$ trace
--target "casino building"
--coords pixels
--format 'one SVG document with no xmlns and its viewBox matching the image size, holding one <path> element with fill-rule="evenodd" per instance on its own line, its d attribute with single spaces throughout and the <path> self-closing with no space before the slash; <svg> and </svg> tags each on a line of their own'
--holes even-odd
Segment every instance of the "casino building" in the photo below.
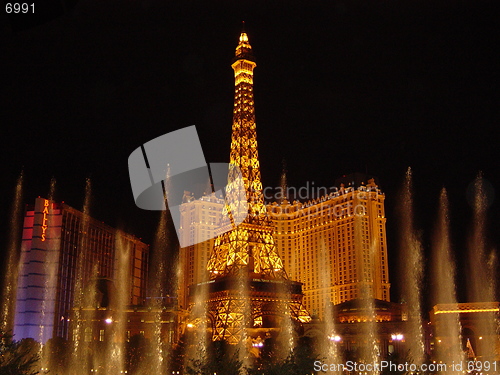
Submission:
<svg viewBox="0 0 500 375">
<path fill-rule="evenodd" d="M 275 227 L 275 241 L 278 253 L 289 276 L 293 279 L 303 283 L 304 305 L 313 316 L 323 319 L 326 306 L 330 303 L 337 304 L 367 296 L 384 301 L 390 301 L 390 294 L 384 202 L 385 196 L 373 177 L 360 174 L 352 174 L 336 181 L 337 188 L 330 189 L 330 193 L 306 202 L 284 200 L 267 204 L 268 214 Z M 214 242 L 215 230 L 223 208 L 223 202 L 214 198 L 206 202 L 199 200 L 183 204 L 184 220 L 193 224 L 184 226 L 186 235 L 197 240 L 195 244 L 181 250 L 181 257 L 183 268 L 179 298 L 181 306 L 187 306 L 187 286 L 205 281 L 208 277 L 206 267 Z"/>
<path fill-rule="evenodd" d="M 335 305 L 359 298 L 373 298 L 384 301 L 390 300 L 384 202 L 385 196 L 373 178 L 360 174 L 353 174 L 338 180 L 328 193 L 316 199 L 305 202 L 283 200 L 268 205 L 268 211 L 277 229 L 275 236 L 279 254 L 289 275 L 295 280 L 302 282 L 304 286 L 304 303 L 312 315 L 323 319 L 326 306 L 331 303 Z"/>
<path fill-rule="evenodd" d="M 84 291 L 85 286 L 92 281 L 102 280 L 115 281 L 119 267 L 118 261 L 125 253 L 126 262 L 121 261 L 120 265 L 126 264 L 128 268 L 127 275 L 129 279 L 127 300 L 130 305 L 139 305 L 144 303 L 146 295 L 149 247 L 134 236 L 115 229 L 63 203 L 58 203 L 42 198 L 37 198 L 33 206 L 27 208 L 24 218 L 14 324 L 14 334 L 17 340 L 24 338 L 32 338 L 43 343 L 53 337 L 72 338 L 69 330 L 70 318 L 78 290 Z"/>
<path fill-rule="evenodd" d="M 181 236 L 184 236 L 184 243 L 188 242 L 194 244 L 181 249 L 180 254 L 180 262 L 182 266 L 182 271 L 179 275 L 180 279 L 178 284 L 179 288 L 178 295 L 180 308 L 186 310 L 189 308 L 189 286 L 198 284 L 208 280 L 207 264 L 213 247 L 215 243 L 215 232 L 219 225 L 222 215 L 222 211 L 224 200 L 223 198 L 218 198 L 215 194 L 203 196 L 199 199 L 195 199 L 187 193 L 180 208 L 181 214 Z"/>
</svg>

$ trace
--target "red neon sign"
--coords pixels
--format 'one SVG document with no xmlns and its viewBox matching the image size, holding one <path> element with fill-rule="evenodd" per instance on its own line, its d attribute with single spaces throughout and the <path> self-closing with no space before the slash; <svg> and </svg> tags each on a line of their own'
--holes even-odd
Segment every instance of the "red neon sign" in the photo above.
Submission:
<svg viewBox="0 0 500 375">
<path fill-rule="evenodd" d="M 49 200 L 45 199 L 44 202 L 44 208 L 42 212 L 43 213 L 42 226 L 42 232 L 41 241 L 45 241 L 46 239 L 46 233 L 48 226 L 48 222 L 49 204 Z"/>
</svg>

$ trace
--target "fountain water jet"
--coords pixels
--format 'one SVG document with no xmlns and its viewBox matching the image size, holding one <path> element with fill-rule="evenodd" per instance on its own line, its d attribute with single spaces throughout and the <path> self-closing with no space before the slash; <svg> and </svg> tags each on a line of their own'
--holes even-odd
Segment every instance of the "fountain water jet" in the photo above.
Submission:
<svg viewBox="0 0 500 375">
<path fill-rule="evenodd" d="M 495 301 L 494 278 L 494 265 L 496 257 L 494 251 L 487 255 L 486 234 L 486 220 L 488 204 L 488 200 L 486 195 L 482 173 L 479 173 L 474 182 L 473 226 L 468 245 L 468 281 L 467 285 L 468 299 L 471 302 L 486 302 Z M 478 340 L 476 355 L 482 358 L 490 359 L 494 357 L 496 349 L 499 346 L 497 334 L 498 328 L 494 317 L 492 315 L 490 319 L 482 319 L 480 320 L 478 329 L 482 339 Z M 491 335 L 492 331 L 496 335 Z"/>
<path fill-rule="evenodd" d="M 365 363 L 375 364 L 380 362 L 380 349 L 377 340 L 377 326 L 375 308 L 375 297 L 373 287 L 369 285 L 362 289 L 361 301 L 363 308 L 363 310 L 369 318 L 363 325 L 362 331 L 366 339 L 366 345 L 364 345 L 361 355 Z M 375 253 L 378 248 L 375 238 L 370 245 L 370 250 L 369 257 L 371 265 L 376 264 L 375 259 Z M 367 281 L 371 281 L 375 278 L 373 274 L 374 270 L 370 267 L 367 271 L 363 272 L 368 274 L 370 279 Z M 371 372 L 374 374 L 378 374 L 381 370 L 377 367 Z M 360 224 L 357 228 L 363 228 Z"/>
<path fill-rule="evenodd" d="M 331 287 L 330 283 L 331 277 L 331 267 L 330 265 L 333 260 L 332 250 L 327 248 L 326 240 L 322 237 L 320 241 L 321 259 L 319 263 L 320 281 L 320 286 L 323 291 L 326 291 L 324 296 L 325 304 L 325 315 L 323 319 L 325 323 L 326 335 L 320 343 L 320 356 L 324 363 L 343 363 L 342 357 L 337 347 L 338 341 L 342 339 L 337 334 L 337 329 L 334 320 L 333 305 L 331 302 Z M 335 373 L 342 373 L 339 371 Z"/>
<path fill-rule="evenodd" d="M 282 358 L 286 358 L 291 355 L 296 345 L 296 340 L 294 327 L 291 319 L 287 318 L 292 315 L 292 314 L 288 305 L 283 303 L 283 309 L 285 312 L 285 317 L 283 321 L 282 329 L 280 333 L 280 344 L 282 348 L 280 352 Z M 282 290 L 282 293 L 289 293 L 285 290 Z"/>
<path fill-rule="evenodd" d="M 2 305 L 0 321 L 0 330 L 7 333 L 13 329 L 14 313 L 17 289 L 17 283 L 19 258 L 18 254 L 20 246 L 22 224 L 22 199 L 24 176 L 22 172 L 17 180 L 9 225 L 9 234 L 6 265 L 4 271 L 5 276 L 2 297 Z"/>
<path fill-rule="evenodd" d="M 282 353 L 285 358 L 290 356 L 295 348 L 296 342 L 295 332 L 293 324 L 291 319 L 285 319 L 283 328 L 281 333 L 282 339 L 283 353 Z M 284 158 L 282 161 L 282 172 L 280 178 L 280 189 L 277 202 L 281 205 L 283 202 L 288 200 L 288 196 L 287 192 L 288 186 L 287 177 L 286 162 Z M 291 316 L 291 313 L 287 304 L 284 304 L 284 308 L 287 312 L 286 316 Z M 287 293 L 281 284 L 281 293 Z"/>
<path fill-rule="evenodd" d="M 208 308 L 206 302 L 208 298 L 208 284 L 205 283 L 198 291 L 194 297 L 194 301 L 187 327 L 188 332 L 186 346 L 187 344 L 186 354 L 184 357 L 184 368 L 193 367 L 203 365 L 202 363 L 196 363 L 196 361 L 201 361 L 207 353 L 208 347 L 207 345 L 210 340 L 207 329 L 207 320 Z"/>
<path fill-rule="evenodd" d="M 284 360 L 292 355 L 293 351 L 296 346 L 296 334 L 293 323 L 292 318 L 291 320 L 292 313 L 288 304 L 282 302 L 280 310 L 286 312 L 284 313 L 281 325 L 281 331 L 278 336 L 279 340 L 278 345 L 279 349 L 278 351 L 277 360 Z M 289 289 L 288 291 L 284 284 L 278 284 L 278 289 L 280 294 L 282 294 L 285 301 L 291 298 Z"/>
<path fill-rule="evenodd" d="M 161 326 L 163 301 L 167 294 L 166 285 L 167 281 L 166 258 L 166 254 L 168 245 L 167 226 L 167 219 L 168 211 L 161 211 L 153 247 L 153 260 L 152 264 L 154 268 L 152 273 L 154 282 L 152 286 L 151 307 L 156 311 L 154 325 L 152 340 L 153 350 L 155 354 L 152 365 L 155 373 L 163 373 L 166 369 L 166 365 L 165 361 L 167 354 L 164 347 L 162 337 Z M 150 369 L 143 369 L 144 374 L 149 373 Z"/>
<path fill-rule="evenodd" d="M 88 315 L 92 312 L 83 312 L 82 307 L 90 300 L 94 300 L 96 295 L 85 294 L 84 286 L 87 276 L 85 270 L 85 253 L 83 250 L 86 246 L 88 240 L 89 214 L 91 195 L 91 181 L 87 177 L 85 187 L 85 194 L 82 213 L 81 234 L 77 256 L 76 271 L 77 274 L 74 289 L 74 298 L 73 302 L 74 310 L 74 330 L 77 336 L 73 335 L 73 349 L 70 370 L 70 374 L 79 374 L 83 371 L 84 373 L 90 371 L 88 356 L 85 350 L 84 343 L 91 340 L 87 337 L 88 331 L 92 337 L 92 323 L 93 317 Z M 92 286 L 89 290 L 95 292 L 96 288 Z"/>
<path fill-rule="evenodd" d="M 423 275 L 423 259 L 421 242 L 414 227 L 413 216 L 412 173 L 411 168 L 408 168 L 406 175 L 404 186 L 399 203 L 401 228 L 400 235 L 400 252 L 402 269 L 405 280 L 403 284 L 402 293 L 404 299 L 408 307 L 408 333 L 412 340 L 408 343 L 409 353 L 409 358 L 415 365 L 419 366 L 423 363 L 424 357 L 424 347 L 422 323 L 421 310 L 421 286 Z"/>
<path fill-rule="evenodd" d="M 487 198 L 484 191 L 482 175 L 480 173 L 474 182 L 474 187 L 475 193 L 473 211 L 474 209 L 473 220 L 473 226 L 468 245 L 469 276 L 468 285 L 468 299 L 471 301 L 492 301 L 494 296 L 491 270 L 487 267 L 487 259 L 485 237 L 487 202 Z"/>
<path fill-rule="evenodd" d="M 152 365 L 155 373 L 164 373 L 167 369 L 168 365 L 167 361 L 169 354 L 167 347 L 164 343 L 164 338 L 162 334 L 162 310 L 170 289 L 175 288 L 176 281 L 168 288 L 170 281 L 168 274 L 175 268 L 167 269 L 167 262 L 168 252 L 171 247 L 170 238 L 176 234 L 171 233 L 169 225 L 170 215 L 168 207 L 168 198 L 171 190 L 170 181 L 170 165 L 167 164 L 165 179 L 162 185 L 166 209 L 161 212 L 156 232 L 153 246 L 152 275 L 154 275 L 153 282 L 151 286 L 152 293 L 150 306 L 155 312 L 155 318 L 152 339 L 153 352 L 157 354 L 154 356 Z M 143 368 L 141 373 L 149 373 L 151 368 Z"/>
<path fill-rule="evenodd" d="M 250 360 L 251 357 L 249 351 L 250 339 L 246 329 L 249 325 L 249 323 L 252 319 L 250 300 L 248 291 L 250 290 L 249 281 L 246 274 L 243 272 L 238 273 L 237 295 L 236 300 L 243 304 L 242 315 L 239 321 L 241 328 L 241 340 L 238 342 L 237 347 L 239 359 L 243 364 L 241 371 L 242 375 L 244 374 L 244 367 L 251 366 L 252 364 Z"/>
<path fill-rule="evenodd" d="M 440 196 L 438 218 L 433 240 L 432 253 L 432 269 L 431 274 L 433 285 L 433 297 L 434 301 L 433 305 L 438 304 L 449 304 L 453 310 L 457 310 L 457 304 L 455 278 L 455 269 L 452 257 L 449 228 L 449 216 L 448 201 L 446 189 L 442 188 Z M 434 333 L 438 344 L 435 349 L 436 359 L 445 363 L 464 363 L 465 359 L 462 347 L 461 327 L 458 313 L 446 314 L 441 318 L 440 329 Z M 440 336 L 446 336 L 446 340 L 441 340 Z"/>
<path fill-rule="evenodd" d="M 130 290 L 130 280 L 129 276 L 131 253 L 131 248 L 130 243 L 125 240 L 123 232 L 119 230 L 116 234 L 115 245 L 116 252 L 115 256 L 116 260 L 115 279 L 116 295 L 112 301 L 111 310 L 112 315 L 111 319 L 110 336 L 106 344 L 106 352 L 105 357 L 107 360 L 105 364 L 105 374 L 109 375 L 122 373 L 125 369 L 124 363 L 125 359 L 124 354 L 124 341 L 126 330 L 126 314 L 125 310 L 128 303 L 128 294 Z"/>
</svg>

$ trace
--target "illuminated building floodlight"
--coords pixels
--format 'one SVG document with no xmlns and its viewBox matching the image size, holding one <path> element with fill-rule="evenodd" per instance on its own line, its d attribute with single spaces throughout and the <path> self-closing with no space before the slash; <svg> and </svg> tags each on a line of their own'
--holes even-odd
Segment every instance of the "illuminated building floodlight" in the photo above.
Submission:
<svg viewBox="0 0 500 375">
<path fill-rule="evenodd" d="M 395 341 L 402 341 L 404 338 L 405 337 L 401 334 L 392 334 L 391 337 L 392 340 Z"/>
</svg>

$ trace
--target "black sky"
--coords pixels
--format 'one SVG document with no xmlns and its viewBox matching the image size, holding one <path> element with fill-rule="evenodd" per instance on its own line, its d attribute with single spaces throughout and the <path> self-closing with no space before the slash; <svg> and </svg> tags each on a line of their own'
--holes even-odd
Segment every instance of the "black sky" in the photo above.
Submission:
<svg viewBox="0 0 500 375">
<path fill-rule="evenodd" d="M 125 228 L 151 243 L 158 213 L 142 211 L 134 206 L 127 170 L 127 156 L 142 143 L 173 130 L 196 124 L 208 162 L 229 160 L 233 86 L 231 63 L 243 19 L 256 57 L 255 94 L 259 148 L 264 186 L 277 186 L 283 157 L 287 163 L 289 185 L 299 187 L 314 181 L 315 186 L 331 186 L 339 176 L 357 171 L 377 175 L 386 195 L 390 258 L 397 258 L 395 202 L 406 170 L 411 165 L 414 175 L 416 222 L 428 250 L 440 188 L 448 188 L 451 202 L 451 219 L 457 256 L 461 259 L 471 216 L 466 190 L 480 170 L 500 196 L 499 155 L 499 17 L 493 1 L 476 0 L 450 1 L 372 1 L 346 0 L 293 2 L 245 1 L 176 2 L 152 0 L 65 1 L 37 4 L 38 19 L 5 18 L 0 39 L 0 114 L 2 123 L 0 224 L 6 228 L 15 182 L 22 169 L 25 175 L 25 202 L 30 204 L 37 195 L 47 196 L 51 176 L 57 179 L 56 198 L 78 209 L 82 206 L 85 178 L 93 179 L 93 215 L 109 224 Z M 493 247 L 500 245 L 498 196 L 489 208 L 489 238 Z M 397 268 L 391 267 L 391 281 L 397 285 Z"/>
</svg>

